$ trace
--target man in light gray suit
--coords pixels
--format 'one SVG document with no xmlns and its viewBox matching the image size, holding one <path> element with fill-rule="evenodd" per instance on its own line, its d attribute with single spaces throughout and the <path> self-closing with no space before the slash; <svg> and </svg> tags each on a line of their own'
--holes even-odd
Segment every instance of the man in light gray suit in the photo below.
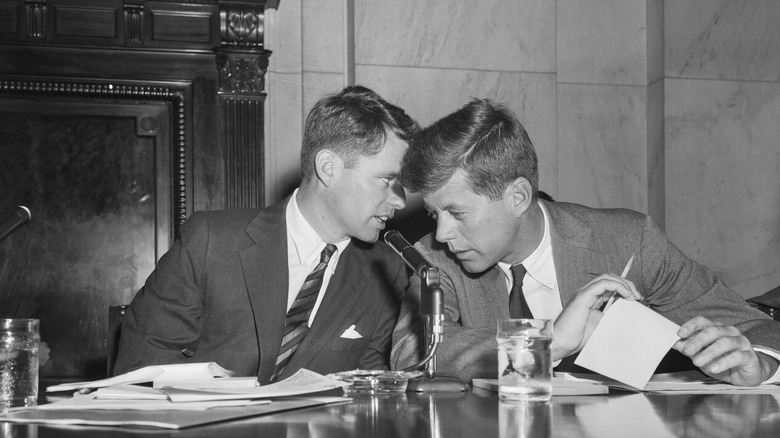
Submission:
<svg viewBox="0 0 780 438">
<path fill-rule="evenodd" d="M 423 130 L 411 147 L 399 177 L 406 189 L 422 194 L 426 209 L 437 220 L 436 232 L 421 239 L 415 246 L 441 273 L 445 315 L 444 335 L 436 356 L 439 371 L 459 374 L 464 379 L 497 377 L 496 321 L 525 312 L 534 317 L 554 320 L 553 361 L 562 360 L 580 351 L 602 316 L 600 308 L 613 290 L 628 300 L 641 299 L 656 311 L 682 326 L 678 333 L 681 339 L 673 346 L 707 374 L 733 384 L 750 386 L 777 379 L 780 350 L 780 324 L 754 309 L 723 283 L 717 274 L 685 257 L 649 216 L 623 209 L 595 209 L 575 204 L 543 201 L 538 198 L 538 166 L 534 148 L 524 128 L 509 110 L 485 100 L 475 100 Z M 417 362 L 422 354 L 419 280 L 413 278 L 410 292 L 406 295 L 394 334 L 391 367 L 401 368 Z M 633 254 L 633 266 L 625 279 L 615 274 L 621 271 Z"/>
</svg>

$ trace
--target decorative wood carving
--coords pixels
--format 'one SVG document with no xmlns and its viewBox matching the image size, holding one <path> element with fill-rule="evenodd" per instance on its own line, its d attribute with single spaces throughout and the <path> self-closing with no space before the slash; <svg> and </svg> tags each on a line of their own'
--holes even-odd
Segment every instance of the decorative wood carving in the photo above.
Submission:
<svg viewBox="0 0 780 438">
<path fill-rule="evenodd" d="M 265 78 L 271 52 L 263 49 L 263 5 L 237 2 L 225 2 L 220 4 L 221 47 L 216 50 L 216 64 L 219 76 L 219 94 L 222 128 L 225 144 L 225 173 L 227 181 L 226 203 L 228 208 L 259 207 L 264 206 L 264 161 L 263 144 L 264 140 L 263 113 Z"/>
</svg>

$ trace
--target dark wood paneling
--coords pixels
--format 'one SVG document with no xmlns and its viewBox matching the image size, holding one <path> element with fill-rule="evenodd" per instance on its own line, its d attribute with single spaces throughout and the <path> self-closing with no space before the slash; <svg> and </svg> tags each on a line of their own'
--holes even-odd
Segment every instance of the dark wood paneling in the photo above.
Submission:
<svg viewBox="0 0 780 438">
<path fill-rule="evenodd" d="M 6 195 L 0 202 L 0 215 L 18 204 L 29 204 L 34 219 L 0 246 L 0 316 L 40 317 L 43 339 L 50 344 L 52 361 L 42 372 L 45 376 L 99 377 L 104 371 L 108 305 L 127 304 L 173 239 L 177 228 L 192 211 L 264 205 L 263 121 L 264 79 L 270 53 L 262 48 L 262 18 L 264 1 L 26 0 L 0 0 L 0 107 L 5 122 L 0 123 L 0 191 Z"/>
</svg>

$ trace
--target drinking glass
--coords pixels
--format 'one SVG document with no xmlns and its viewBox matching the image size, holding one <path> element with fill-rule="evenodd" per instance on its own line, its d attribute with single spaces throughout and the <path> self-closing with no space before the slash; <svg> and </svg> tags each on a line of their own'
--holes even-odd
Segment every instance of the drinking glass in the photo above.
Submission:
<svg viewBox="0 0 780 438">
<path fill-rule="evenodd" d="M 498 348 L 498 374 L 499 396 L 501 400 L 515 400 L 546 401 L 551 399 L 552 393 L 552 364 L 551 357 L 552 329 L 552 321 L 543 319 L 507 319 L 498 322 L 497 338 Z"/>
<path fill-rule="evenodd" d="M 38 319 L 0 319 L 0 408 L 6 408 L 37 405 L 39 360 L 38 355 L 40 340 Z"/>
</svg>

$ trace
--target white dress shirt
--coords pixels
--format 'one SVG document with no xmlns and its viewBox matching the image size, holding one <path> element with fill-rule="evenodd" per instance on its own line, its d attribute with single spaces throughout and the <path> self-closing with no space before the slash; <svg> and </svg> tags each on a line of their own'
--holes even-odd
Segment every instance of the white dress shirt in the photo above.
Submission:
<svg viewBox="0 0 780 438">
<path fill-rule="evenodd" d="M 287 256 L 289 276 L 289 282 L 287 308 L 289 310 L 307 277 L 320 262 L 321 253 L 326 244 L 306 220 L 301 213 L 297 203 L 297 195 L 298 189 L 296 189 L 286 207 L 287 243 Z M 350 238 L 335 244 L 337 249 L 329 261 L 317 299 L 308 321 L 308 326 L 311 327 L 330 280 L 335 270 L 341 255 L 350 242 Z"/>
<path fill-rule="evenodd" d="M 562 302 L 557 280 L 551 244 L 549 218 L 544 204 L 539 202 L 544 218 L 544 232 L 541 242 L 529 257 L 522 261 L 527 273 L 523 281 L 523 294 L 535 319 L 548 319 L 555 321 L 562 311 Z M 510 293 L 513 283 L 510 264 L 499 262 L 499 266 L 506 276 L 507 294 Z M 771 349 L 754 344 L 754 350 L 768 355 L 780 361 L 780 354 Z M 780 366 L 773 376 L 763 382 L 764 384 L 780 382 Z M 561 361 L 556 361 L 555 366 Z"/>
<path fill-rule="evenodd" d="M 559 291 L 552 252 L 549 221 L 547 212 L 543 204 L 539 202 L 544 218 L 544 231 L 542 239 L 532 254 L 521 262 L 528 272 L 523 281 L 523 293 L 534 318 L 555 320 L 563 310 L 561 296 Z M 512 265 L 499 261 L 499 266 L 506 276 L 507 291 L 508 295 L 513 285 L 512 275 L 510 269 Z"/>
</svg>

